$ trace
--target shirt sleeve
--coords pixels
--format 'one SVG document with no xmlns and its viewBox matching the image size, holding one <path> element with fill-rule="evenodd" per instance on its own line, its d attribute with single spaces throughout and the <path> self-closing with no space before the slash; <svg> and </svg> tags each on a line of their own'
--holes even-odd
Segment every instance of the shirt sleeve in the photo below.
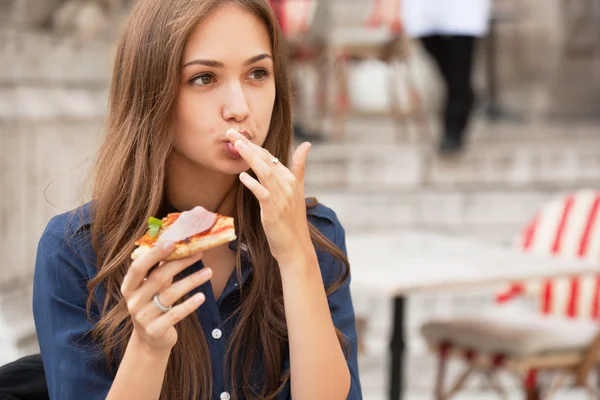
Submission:
<svg viewBox="0 0 600 400">
<path fill-rule="evenodd" d="M 343 335 L 346 341 L 347 349 L 347 353 L 346 357 L 351 377 L 351 386 L 347 400 L 362 400 L 362 395 L 358 367 L 358 349 L 355 316 L 350 289 L 350 276 L 335 292 L 328 296 L 328 301 L 334 325 Z M 332 257 L 334 268 L 329 268 L 324 273 L 325 284 L 328 285 L 334 282 L 340 272 L 340 267 L 344 273 L 347 266 L 342 265 L 334 258 L 329 255 L 328 259 Z M 346 254 L 345 230 L 336 216 L 335 221 L 335 232 L 333 240 L 336 245 Z"/>
<path fill-rule="evenodd" d="M 86 309 L 88 275 L 84 262 L 76 248 L 76 235 L 67 235 L 67 226 L 65 217 L 56 217 L 51 220 L 39 241 L 35 267 L 33 293 L 33 314 L 45 372 L 50 398 L 59 400 L 66 399 L 105 399 L 112 383 L 113 378 L 108 370 L 106 360 L 99 348 L 91 339 L 90 331 L 94 325 L 88 320 Z M 92 312 L 92 320 L 98 317 L 97 310 Z"/>
</svg>

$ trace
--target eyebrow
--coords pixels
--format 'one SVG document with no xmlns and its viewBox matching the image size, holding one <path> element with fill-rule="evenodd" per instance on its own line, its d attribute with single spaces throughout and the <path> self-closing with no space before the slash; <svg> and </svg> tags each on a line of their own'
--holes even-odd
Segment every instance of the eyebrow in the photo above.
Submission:
<svg viewBox="0 0 600 400">
<path fill-rule="evenodd" d="M 201 59 L 196 59 L 188 62 L 182 67 L 184 68 L 191 65 L 202 65 L 214 68 L 224 68 L 224 63 L 215 60 Z M 263 53 L 252 57 L 244 62 L 244 66 L 248 66 L 256 63 L 264 59 L 268 58 L 272 60 L 272 56 L 266 53 Z"/>
</svg>

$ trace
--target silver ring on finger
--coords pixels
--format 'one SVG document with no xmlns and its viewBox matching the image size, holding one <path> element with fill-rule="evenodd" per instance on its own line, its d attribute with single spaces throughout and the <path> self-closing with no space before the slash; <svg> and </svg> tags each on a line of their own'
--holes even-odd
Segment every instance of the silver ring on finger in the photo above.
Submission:
<svg viewBox="0 0 600 400">
<path fill-rule="evenodd" d="M 154 295 L 153 299 L 153 303 L 161 312 L 165 313 L 171 310 L 172 306 L 166 307 L 159 301 L 159 295 L 158 293 Z"/>
<path fill-rule="evenodd" d="M 272 165 L 275 165 L 279 163 L 279 161 L 277 157 L 274 157 L 271 161 Z"/>
</svg>

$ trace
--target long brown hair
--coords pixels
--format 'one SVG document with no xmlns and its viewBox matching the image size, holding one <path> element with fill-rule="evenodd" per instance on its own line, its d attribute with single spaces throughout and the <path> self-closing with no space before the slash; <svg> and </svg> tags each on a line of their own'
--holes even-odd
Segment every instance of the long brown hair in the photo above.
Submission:
<svg viewBox="0 0 600 400">
<path fill-rule="evenodd" d="M 105 302 L 96 305 L 101 309 L 101 317 L 92 332 L 112 366 L 116 366 L 123 355 L 134 327 L 120 292 L 120 285 L 130 264 L 129 256 L 133 248 L 135 239 L 144 233 L 145 223 L 149 217 L 158 215 L 165 209 L 166 161 L 172 149 L 171 115 L 175 105 L 181 74 L 181 62 L 187 38 L 199 23 L 218 7 L 229 1 L 260 19 L 269 31 L 273 53 L 276 96 L 270 127 L 263 146 L 288 166 L 292 140 L 290 89 L 286 65 L 287 55 L 275 17 L 266 0 L 139 0 L 130 15 L 118 44 L 110 90 L 106 136 L 98 155 L 92 198 L 93 215 L 92 236 L 97 259 L 97 274 L 89 283 L 88 313 L 96 299 L 94 293 L 100 284 L 106 291 Z M 261 223 L 259 205 L 251 191 L 237 183 L 236 222 L 239 240 L 247 244 L 253 267 L 253 278 L 242 289 L 242 302 L 236 313 L 238 320 L 229 344 L 227 358 L 230 364 L 229 378 L 234 399 L 244 396 L 249 399 L 273 399 L 289 378 L 289 372 L 281 376 L 282 361 L 287 351 L 287 334 L 282 287 L 276 262 L 268 250 L 268 244 Z M 212 387 L 208 345 L 197 316 L 193 314 L 176 325 L 178 340 L 170 355 L 160 399 L 165 400 L 197 398 L 210 399 Z M 342 251 L 311 225 L 310 232 L 315 246 L 330 253 L 344 266 L 336 282 L 326 289 L 328 294 L 336 290 L 347 278 L 349 272 L 347 259 Z M 252 388 L 251 366 L 256 364 L 257 348 L 262 356 L 259 364 L 264 366 L 263 387 L 255 393 Z M 236 268 L 239 274 L 241 259 L 238 249 Z M 338 331 L 339 340 L 344 344 L 344 339 Z"/>
</svg>

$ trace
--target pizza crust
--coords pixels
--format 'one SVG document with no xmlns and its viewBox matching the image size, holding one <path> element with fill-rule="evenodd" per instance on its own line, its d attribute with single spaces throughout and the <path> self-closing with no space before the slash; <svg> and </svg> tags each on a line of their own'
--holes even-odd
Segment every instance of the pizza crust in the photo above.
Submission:
<svg viewBox="0 0 600 400">
<path fill-rule="evenodd" d="M 164 261 L 170 261 L 185 258 L 202 251 L 206 251 L 210 249 L 232 241 L 237 239 L 234 228 L 232 228 L 214 235 L 210 235 L 202 238 L 195 239 L 188 243 L 175 244 L 175 249 Z M 135 249 L 131 255 L 132 261 L 151 251 L 152 246 L 146 244 L 142 244 Z"/>
</svg>

